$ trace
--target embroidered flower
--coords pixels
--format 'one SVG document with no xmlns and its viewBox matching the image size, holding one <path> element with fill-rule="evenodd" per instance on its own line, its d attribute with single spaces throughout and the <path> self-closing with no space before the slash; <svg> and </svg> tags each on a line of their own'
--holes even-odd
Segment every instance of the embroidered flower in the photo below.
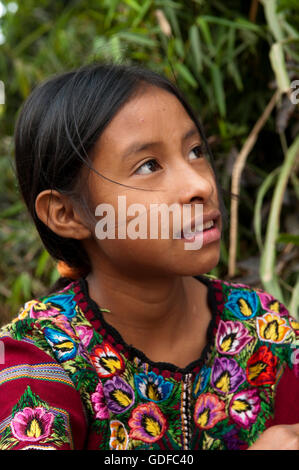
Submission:
<svg viewBox="0 0 299 470">
<path fill-rule="evenodd" d="M 111 434 L 109 443 L 111 451 L 112 450 L 126 450 L 128 445 L 128 434 L 123 423 L 117 420 L 114 420 L 110 422 L 110 430 Z"/>
<path fill-rule="evenodd" d="M 93 332 L 92 328 L 82 325 L 78 325 L 80 326 L 75 326 L 75 329 L 83 344 L 86 348 L 87 348 L 93 336 Z"/>
<path fill-rule="evenodd" d="M 247 449 L 248 446 L 246 442 L 240 440 L 239 436 L 238 435 L 238 429 L 234 428 L 230 429 L 225 435 L 221 436 L 227 448 L 227 450 L 243 450 Z"/>
<path fill-rule="evenodd" d="M 220 320 L 219 326 L 217 332 L 216 339 L 217 349 L 219 353 L 224 354 L 233 355 L 237 354 L 253 339 L 244 325 L 240 322 L 227 321 L 225 322 Z"/>
<path fill-rule="evenodd" d="M 282 315 L 288 315 L 288 312 L 284 305 L 280 303 L 280 302 L 270 295 L 269 294 L 262 291 L 257 291 L 259 298 L 260 298 L 263 309 L 272 312 Z"/>
<path fill-rule="evenodd" d="M 106 382 L 103 387 L 108 409 L 112 412 L 117 414 L 125 412 L 127 410 L 134 404 L 135 398 L 134 392 L 130 385 L 129 385 L 121 378 L 116 376 Z"/>
<path fill-rule="evenodd" d="M 47 305 L 46 303 L 36 300 L 32 300 L 24 304 L 24 309 L 20 311 L 18 318 L 18 319 L 22 319 L 27 317 L 31 318 L 48 317 L 59 314 L 61 310 L 48 303 Z"/>
<path fill-rule="evenodd" d="M 76 316 L 76 303 L 74 300 L 75 295 L 67 294 L 57 294 L 59 295 L 55 295 L 48 297 L 50 298 L 44 298 L 43 301 L 46 305 L 50 305 L 53 308 L 64 314 L 69 320 L 75 316 Z"/>
<path fill-rule="evenodd" d="M 64 314 L 60 314 L 52 318 L 51 319 L 51 323 L 60 330 L 61 330 L 75 340 L 77 337 L 75 333 L 75 332 L 66 316 L 62 315 Z"/>
<path fill-rule="evenodd" d="M 141 398 L 152 401 L 157 403 L 165 400 L 169 397 L 171 393 L 173 388 L 173 384 L 169 381 L 164 379 L 161 375 L 157 375 L 153 372 L 149 372 L 148 374 L 141 373 L 134 376 L 135 386 Z"/>
<path fill-rule="evenodd" d="M 231 311 L 235 316 L 241 320 L 244 320 L 252 318 L 258 313 L 259 307 L 259 299 L 255 292 L 251 291 L 242 290 L 233 291 L 229 296 L 228 300 L 225 304 L 225 307 Z"/>
<path fill-rule="evenodd" d="M 27 315 L 31 318 L 50 317 L 62 313 L 68 318 L 74 317 L 76 313 L 75 308 L 76 304 L 74 300 L 74 295 L 59 295 L 53 296 L 39 300 L 32 300 L 28 302 L 24 305 L 24 309 L 21 313 L 23 319 Z"/>
<path fill-rule="evenodd" d="M 247 428 L 253 424 L 256 420 L 261 408 L 260 403 L 260 399 L 257 390 L 244 390 L 234 395 L 231 400 L 229 413 L 233 420 L 240 426 L 244 428 Z"/>
<path fill-rule="evenodd" d="M 14 437 L 21 441 L 38 441 L 44 439 L 49 436 L 54 418 L 54 416 L 52 413 L 41 407 L 33 408 L 26 407 L 21 411 L 17 412 L 12 420 L 11 425 L 12 433 Z"/>
<path fill-rule="evenodd" d="M 99 382 L 94 393 L 91 396 L 91 400 L 93 407 L 94 410 L 96 414 L 95 417 L 101 420 L 103 420 L 109 418 L 109 412 L 106 404 L 104 392 L 101 382 Z"/>
<path fill-rule="evenodd" d="M 299 332 L 299 321 L 293 318 L 294 317 L 289 317 L 291 327 L 292 327 L 298 335 Z"/>
<path fill-rule="evenodd" d="M 70 359 L 74 358 L 77 352 L 77 344 L 72 340 L 70 336 L 60 331 L 47 327 L 44 330 L 44 334 L 46 339 L 53 349 L 54 353 L 56 357 L 59 362 L 64 362 Z"/>
<path fill-rule="evenodd" d="M 124 362 L 120 354 L 117 353 L 114 348 L 107 343 L 104 342 L 100 345 L 93 349 L 93 352 L 90 357 L 95 367 L 98 374 L 101 378 L 106 378 L 111 377 L 116 374 L 120 374 L 124 368 Z"/>
<path fill-rule="evenodd" d="M 211 372 L 211 368 L 206 367 L 208 366 L 203 366 L 201 370 L 197 375 L 194 382 L 193 389 L 193 394 L 195 398 L 201 393 L 204 391 L 209 381 L 210 376 Z"/>
<path fill-rule="evenodd" d="M 256 322 L 257 320 L 257 329 L 259 337 L 262 341 L 268 341 L 274 343 L 280 343 L 284 342 L 288 335 L 292 330 L 288 325 L 285 319 L 281 317 L 275 313 L 267 313 L 261 317 L 257 317 Z"/>
<path fill-rule="evenodd" d="M 206 429 L 210 429 L 214 427 L 218 422 L 223 420 L 226 418 L 225 407 L 225 403 L 221 400 L 215 395 L 210 393 L 205 393 L 207 394 L 200 395 L 196 402 L 194 412 L 194 419 L 195 423 L 199 428 Z"/>
<path fill-rule="evenodd" d="M 230 358 L 217 358 L 216 356 L 212 370 L 212 376 L 211 381 L 214 388 L 221 393 L 225 394 L 234 392 L 246 379 L 245 373 L 235 360 Z"/>
<path fill-rule="evenodd" d="M 166 420 L 163 414 L 158 406 L 152 402 L 147 403 L 138 405 L 132 412 L 131 416 L 128 422 L 131 429 L 129 434 L 130 438 L 140 440 L 147 443 L 153 443 L 159 440 L 164 434 L 166 430 Z"/>
<path fill-rule="evenodd" d="M 268 384 L 270 385 L 276 383 L 276 371 L 278 358 L 274 356 L 270 350 L 265 346 L 261 346 L 256 353 L 251 356 L 247 363 L 246 373 L 248 382 L 252 385 L 259 386 Z"/>
</svg>

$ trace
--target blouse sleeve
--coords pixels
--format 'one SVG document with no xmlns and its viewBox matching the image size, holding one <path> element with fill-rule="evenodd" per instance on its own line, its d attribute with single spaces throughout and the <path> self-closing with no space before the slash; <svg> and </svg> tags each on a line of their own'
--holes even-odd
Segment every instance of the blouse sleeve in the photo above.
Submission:
<svg viewBox="0 0 299 470">
<path fill-rule="evenodd" d="M 87 431 L 86 418 L 79 393 L 65 370 L 51 357 L 28 340 L 16 340 L 9 337 L 2 337 L 0 343 L 0 450 L 28 450 L 35 449 L 52 450 L 83 449 Z"/>
<path fill-rule="evenodd" d="M 277 388 L 274 412 L 274 417 L 270 424 L 272 425 L 276 425 L 280 424 L 284 425 L 295 424 L 299 424 L 299 377 L 297 371 L 295 367 L 291 369 L 289 366 L 287 366 L 281 378 Z M 297 356 L 299 359 L 299 349 L 297 352 Z"/>
</svg>

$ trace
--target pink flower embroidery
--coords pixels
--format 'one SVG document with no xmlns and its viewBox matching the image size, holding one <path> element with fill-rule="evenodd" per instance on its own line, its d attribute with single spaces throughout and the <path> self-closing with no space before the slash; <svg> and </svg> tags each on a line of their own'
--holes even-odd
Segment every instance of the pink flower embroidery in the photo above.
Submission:
<svg viewBox="0 0 299 470">
<path fill-rule="evenodd" d="M 199 428 L 204 429 L 210 429 L 214 427 L 218 422 L 223 420 L 226 418 L 225 407 L 225 403 L 221 400 L 215 395 L 210 393 L 205 393 L 207 394 L 200 395 L 196 403 L 194 413 L 194 419 L 195 423 Z"/>
<path fill-rule="evenodd" d="M 166 430 L 167 425 L 165 417 L 158 406 L 153 402 L 138 405 L 132 412 L 131 416 L 128 422 L 131 429 L 129 436 L 133 439 L 140 440 L 147 443 L 153 443 L 157 441 L 162 437 Z"/>
<path fill-rule="evenodd" d="M 96 418 L 103 420 L 109 418 L 109 412 L 107 406 L 106 407 L 105 397 L 102 385 L 100 381 L 97 386 L 96 391 L 91 395 L 91 399 L 93 406 L 94 410 L 96 413 Z"/>
<path fill-rule="evenodd" d="M 235 422 L 240 426 L 244 428 L 247 428 L 253 424 L 256 420 L 261 408 L 260 403 L 260 399 L 257 390 L 244 390 L 234 395 L 230 403 L 230 415 Z"/>
<path fill-rule="evenodd" d="M 257 289 L 257 293 L 261 301 L 261 302 L 263 309 L 267 311 L 276 313 L 283 316 L 288 315 L 288 312 L 284 305 L 282 304 L 277 300 L 269 294 L 268 294 L 264 292 L 259 292 Z"/>
<path fill-rule="evenodd" d="M 11 423 L 11 427 L 14 437 L 21 441 L 39 441 L 49 436 L 54 418 L 54 416 L 52 413 L 41 407 L 33 408 L 26 407 L 21 411 L 16 413 Z"/>
<path fill-rule="evenodd" d="M 221 320 L 218 329 L 216 338 L 217 350 L 222 354 L 234 355 L 238 353 L 253 339 L 244 325 L 240 322 L 227 321 L 225 322 Z"/>
<path fill-rule="evenodd" d="M 76 326 L 75 328 L 77 333 L 81 340 L 84 346 L 87 348 L 91 340 L 93 335 L 93 331 L 90 327 L 84 326 Z"/>
</svg>

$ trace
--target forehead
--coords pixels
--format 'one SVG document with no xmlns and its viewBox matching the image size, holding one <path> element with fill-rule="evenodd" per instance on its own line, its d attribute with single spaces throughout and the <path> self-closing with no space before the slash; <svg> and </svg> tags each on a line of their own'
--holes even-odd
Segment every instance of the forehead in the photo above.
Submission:
<svg viewBox="0 0 299 470">
<path fill-rule="evenodd" d="M 151 86 L 140 92 L 124 105 L 109 124 L 103 133 L 100 139 L 101 145 L 110 144 L 117 141 L 119 146 L 125 146 L 132 141 L 141 137 L 160 140 L 178 137 L 185 134 L 190 128 L 196 126 L 181 103 L 176 96 L 165 90 Z"/>
</svg>

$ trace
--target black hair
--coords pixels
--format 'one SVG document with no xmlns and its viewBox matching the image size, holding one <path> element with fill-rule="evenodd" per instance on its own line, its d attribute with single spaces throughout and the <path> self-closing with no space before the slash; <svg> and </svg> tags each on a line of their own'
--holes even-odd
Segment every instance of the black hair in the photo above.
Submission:
<svg viewBox="0 0 299 470">
<path fill-rule="evenodd" d="M 91 268 L 89 259 L 80 241 L 59 236 L 50 229 L 38 218 L 35 208 L 35 201 L 41 191 L 48 189 L 75 196 L 82 168 L 86 164 L 92 171 L 91 151 L 106 127 L 117 113 L 143 86 L 151 85 L 165 90 L 176 96 L 198 128 L 215 174 L 223 220 L 227 219 L 221 190 L 214 167 L 213 158 L 201 125 L 192 109 L 176 86 L 169 80 L 163 76 L 150 70 L 135 66 L 108 64 L 93 64 L 55 76 L 35 88 L 24 104 L 18 117 L 15 133 L 15 151 L 17 175 L 21 192 L 44 246 L 54 259 L 63 261 L 71 267 L 77 268 L 87 274 Z"/>
</svg>

